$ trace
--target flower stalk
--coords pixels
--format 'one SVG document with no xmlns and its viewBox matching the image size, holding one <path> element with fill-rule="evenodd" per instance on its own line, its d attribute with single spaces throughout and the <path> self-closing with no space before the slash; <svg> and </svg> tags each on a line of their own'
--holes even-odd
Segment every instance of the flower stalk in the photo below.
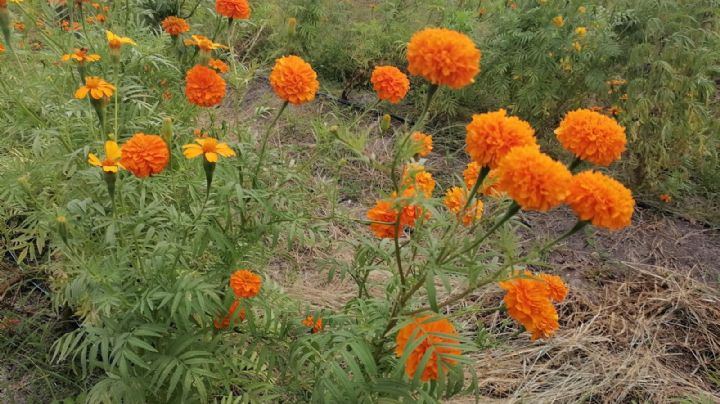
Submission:
<svg viewBox="0 0 720 404">
<path fill-rule="evenodd" d="M 266 129 L 263 135 L 261 142 L 261 147 L 260 152 L 258 156 L 258 161 L 253 173 L 252 180 L 252 185 L 255 189 L 257 185 L 257 178 L 261 169 L 264 158 L 266 151 L 267 144 L 272 130 L 278 121 L 280 117 L 290 102 L 285 101 L 282 105 L 278 112 L 273 119 Z"/>
</svg>

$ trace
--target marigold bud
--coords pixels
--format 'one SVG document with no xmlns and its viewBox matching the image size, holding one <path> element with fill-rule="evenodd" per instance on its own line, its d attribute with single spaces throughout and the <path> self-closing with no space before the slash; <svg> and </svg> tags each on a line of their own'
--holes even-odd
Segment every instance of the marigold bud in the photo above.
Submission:
<svg viewBox="0 0 720 404">
<path fill-rule="evenodd" d="M 18 178 L 17 181 L 21 187 L 26 193 L 31 194 L 32 194 L 32 191 L 30 181 L 30 175 L 28 174 L 24 174 L 24 175 Z"/>
<path fill-rule="evenodd" d="M 160 135 L 163 140 L 170 146 L 172 140 L 173 134 L 173 123 L 171 118 L 167 117 L 163 119 L 162 128 L 161 126 Z"/>
<path fill-rule="evenodd" d="M 287 23 L 288 35 L 293 36 L 296 34 L 297 24 L 297 19 L 294 17 L 290 17 L 287 21 Z"/>
<path fill-rule="evenodd" d="M 391 122 L 391 118 L 389 114 L 384 114 L 380 125 L 382 132 L 387 132 L 390 128 Z"/>
<path fill-rule="evenodd" d="M 57 225 L 58 232 L 61 238 L 65 244 L 68 244 L 68 237 L 67 220 L 65 216 L 61 215 L 57 216 L 55 220 Z"/>
</svg>

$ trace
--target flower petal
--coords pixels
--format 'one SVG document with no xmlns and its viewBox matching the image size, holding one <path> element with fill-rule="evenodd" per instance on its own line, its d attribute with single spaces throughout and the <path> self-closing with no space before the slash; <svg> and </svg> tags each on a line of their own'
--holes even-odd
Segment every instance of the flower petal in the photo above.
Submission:
<svg viewBox="0 0 720 404">
<path fill-rule="evenodd" d="M 225 157 L 230 157 L 235 156 L 235 152 L 225 143 L 218 143 L 216 146 L 216 152 L 222 156 Z"/>
<path fill-rule="evenodd" d="M 86 97 L 88 93 L 89 89 L 86 87 L 84 86 L 80 88 L 75 92 L 75 98 L 80 99 L 82 99 Z"/>
<path fill-rule="evenodd" d="M 89 153 L 88 158 L 88 163 L 94 166 L 98 166 L 98 167 L 102 166 L 102 162 L 100 160 L 95 154 L 91 153 Z"/>
<path fill-rule="evenodd" d="M 197 157 L 203 154 L 203 150 L 201 146 L 194 144 L 188 144 L 183 146 L 183 154 L 186 158 L 187 159 L 192 159 Z"/>
<path fill-rule="evenodd" d="M 118 145 L 115 141 L 109 140 L 110 141 L 106 141 L 105 146 L 106 158 L 109 160 L 114 161 L 118 161 L 121 157 L 121 151 Z"/>
<path fill-rule="evenodd" d="M 208 162 L 212 163 L 216 163 L 218 160 L 218 154 L 214 152 L 207 152 L 209 153 L 205 153 L 205 158 Z"/>
</svg>

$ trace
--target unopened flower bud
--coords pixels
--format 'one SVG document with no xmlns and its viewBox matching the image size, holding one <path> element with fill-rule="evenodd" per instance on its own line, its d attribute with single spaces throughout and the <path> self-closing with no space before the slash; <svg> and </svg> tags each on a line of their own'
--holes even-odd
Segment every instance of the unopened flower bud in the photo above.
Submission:
<svg viewBox="0 0 720 404">
<path fill-rule="evenodd" d="M 288 35 L 293 36 L 296 34 L 297 24 L 297 19 L 294 17 L 290 17 L 287 21 L 287 23 Z"/>
<path fill-rule="evenodd" d="M 65 244 L 68 244 L 68 237 L 67 220 L 65 216 L 61 215 L 56 217 L 55 221 L 56 221 L 58 233 Z"/>
<path fill-rule="evenodd" d="M 160 135 L 162 138 L 169 146 L 171 143 L 173 135 L 173 126 L 172 119 L 168 117 L 163 119 L 162 126 L 160 130 Z"/>
<path fill-rule="evenodd" d="M 385 132 L 389 130 L 390 128 L 391 122 L 391 118 L 389 114 L 385 114 L 384 116 L 383 114 L 382 120 L 380 126 L 382 131 Z"/>
<path fill-rule="evenodd" d="M 339 128 L 337 125 L 333 125 L 328 129 L 329 131 L 332 135 L 337 137 L 339 134 Z"/>
</svg>

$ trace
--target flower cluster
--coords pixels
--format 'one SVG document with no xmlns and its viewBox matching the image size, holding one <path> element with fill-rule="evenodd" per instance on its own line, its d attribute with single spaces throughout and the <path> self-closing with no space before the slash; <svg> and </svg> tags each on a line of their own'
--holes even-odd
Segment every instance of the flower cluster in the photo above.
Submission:
<svg viewBox="0 0 720 404">
<path fill-rule="evenodd" d="M 558 314 L 552 302 L 560 302 L 564 300 L 568 292 L 567 287 L 559 276 L 544 274 L 534 274 L 528 271 L 515 274 L 514 278 L 499 283 L 499 286 L 507 292 L 503 300 L 509 315 L 514 319 L 522 324 L 531 335 L 532 340 L 549 337 L 559 329 Z"/>
</svg>

